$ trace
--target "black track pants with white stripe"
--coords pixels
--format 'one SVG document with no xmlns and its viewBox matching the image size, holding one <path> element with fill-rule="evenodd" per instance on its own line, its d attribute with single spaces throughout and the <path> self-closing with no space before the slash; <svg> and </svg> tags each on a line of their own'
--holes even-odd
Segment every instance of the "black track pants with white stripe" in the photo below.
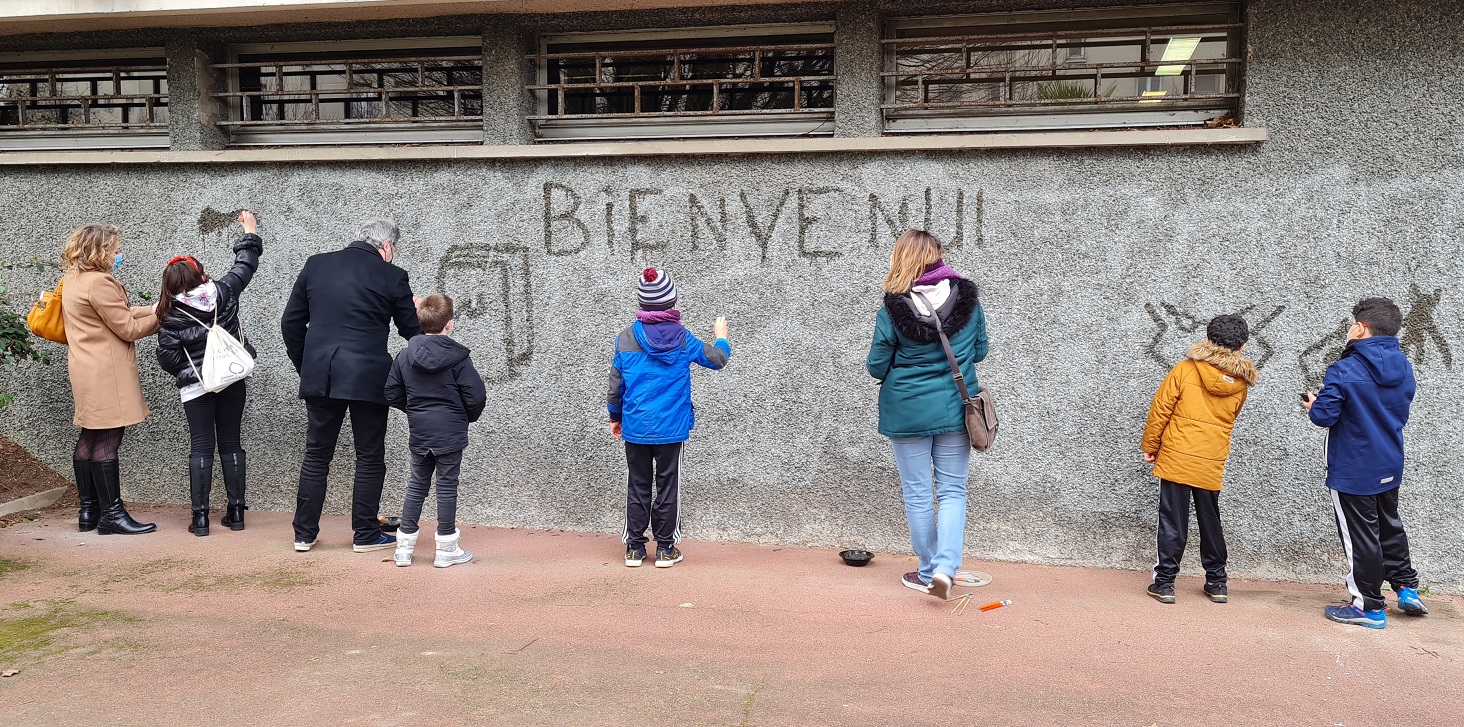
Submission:
<svg viewBox="0 0 1464 727">
<path fill-rule="evenodd" d="M 1417 588 L 1418 576 L 1411 563 L 1407 537 L 1398 513 L 1398 487 L 1386 492 L 1374 495 L 1353 495 L 1331 490 L 1341 540 L 1350 568 L 1345 580 L 1354 605 L 1365 610 L 1382 610 L 1386 605 L 1381 593 L 1381 584 L 1386 581 L 1396 590 L 1405 587 Z"/>
<path fill-rule="evenodd" d="M 643 547 L 648 541 L 645 533 L 648 523 L 659 546 L 668 548 L 680 542 L 679 474 L 681 454 L 684 442 L 650 445 L 625 442 L 628 470 L 626 528 L 621 539 L 630 547 Z M 654 502 L 652 496 L 653 483 L 655 487 Z"/>
</svg>

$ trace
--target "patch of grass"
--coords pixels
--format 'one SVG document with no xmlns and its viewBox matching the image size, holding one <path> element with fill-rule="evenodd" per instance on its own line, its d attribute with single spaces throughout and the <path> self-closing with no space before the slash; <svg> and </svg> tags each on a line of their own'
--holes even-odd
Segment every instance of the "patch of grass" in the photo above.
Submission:
<svg viewBox="0 0 1464 727">
<path fill-rule="evenodd" d="M 261 571 L 221 575 L 192 579 L 166 588 L 170 592 L 212 593 L 224 591 L 257 590 L 272 592 L 283 592 L 318 585 L 322 580 L 307 572 L 289 568 L 278 568 Z"/>
<path fill-rule="evenodd" d="M 45 612 L 14 619 L 0 620 L 0 665 L 7 666 L 15 664 L 19 658 L 29 654 L 52 651 L 59 633 L 67 629 L 79 628 L 110 617 L 109 612 L 91 611 L 68 611 L 52 609 Z"/>
<path fill-rule="evenodd" d="M 188 573 L 200 569 L 203 565 L 200 561 L 177 558 L 162 558 L 126 566 L 114 574 L 100 581 L 99 585 L 104 586 L 120 583 L 136 584 L 143 583 L 156 585 L 165 577 Z"/>
<path fill-rule="evenodd" d="M 482 668 L 475 666 L 461 666 L 441 665 L 441 669 L 445 676 L 457 682 L 459 694 L 466 694 L 474 689 L 486 675 Z"/>
<path fill-rule="evenodd" d="M 11 558 L 0 558 L 0 578 L 16 573 L 22 572 L 34 566 L 34 562 Z"/>
<path fill-rule="evenodd" d="M 737 727 L 747 727 L 750 723 L 752 710 L 754 709 L 756 699 L 759 694 L 766 686 L 766 682 L 760 682 L 747 696 L 744 703 L 743 718 Z"/>
</svg>

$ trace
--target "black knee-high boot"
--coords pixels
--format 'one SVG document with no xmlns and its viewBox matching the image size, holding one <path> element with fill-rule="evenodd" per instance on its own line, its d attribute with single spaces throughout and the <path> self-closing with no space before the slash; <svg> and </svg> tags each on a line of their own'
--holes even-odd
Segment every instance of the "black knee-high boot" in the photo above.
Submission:
<svg viewBox="0 0 1464 727">
<path fill-rule="evenodd" d="M 101 513 L 97 526 L 98 534 L 123 534 L 127 535 L 148 533 L 157 530 L 154 523 L 138 523 L 127 512 L 121 499 L 119 464 L 117 459 L 89 462 L 93 483 L 100 502 Z"/>
<path fill-rule="evenodd" d="M 201 537 L 209 535 L 209 508 L 213 471 L 213 460 L 211 456 L 191 455 L 189 459 L 190 487 L 192 518 L 188 530 Z"/>
<path fill-rule="evenodd" d="M 91 461 L 73 458 L 73 465 L 78 495 L 79 505 L 78 527 L 80 532 L 88 532 L 96 529 L 101 510 L 95 487 L 92 480 Z"/>
<path fill-rule="evenodd" d="M 227 514 L 220 520 L 221 525 L 227 526 L 236 532 L 245 529 L 244 512 L 247 508 L 245 501 L 246 471 L 246 455 L 244 452 L 226 453 L 221 455 L 221 465 L 227 496 Z"/>
</svg>

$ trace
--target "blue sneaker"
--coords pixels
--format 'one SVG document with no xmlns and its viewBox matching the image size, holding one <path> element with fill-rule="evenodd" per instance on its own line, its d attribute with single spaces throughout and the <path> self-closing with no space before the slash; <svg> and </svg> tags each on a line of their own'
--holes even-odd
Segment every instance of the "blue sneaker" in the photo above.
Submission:
<svg viewBox="0 0 1464 727">
<path fill-rule="evenodd" d="M 627 546 L 625 557 L 625 565 L 628 567 L 637 567 L 641 566 L 646 556 L 646 551 L 645 547 L 637 547 Z"/>
<path fill-rule="evenodd" d="M 397 543 L 396 537 L 381 532 L 375 539 L 366 543 L 357 543 L 353 545 L 353 552 L 360 553 L 378 550 L 395 548 Z"/>
<path fill-rule="evenodd" d="M 1325 606 L 1325 612 L 1326 618 L 1339 623 L 1362 626 L 1374 629 L 1382 629 L 1386 627 L 1386 614 L 1384 610 L 1376 610 L 1364 611 L 1351 604 L 1344 606 Z"/>
<path fill-rule="evenodd" d="M 1411 616 L 1422 616 L 1427 614 L 1428 610 L 1421 600 L 1416 588 L 1404 587 L 1397 590 L 1397 598 L 1398 608 L 1404 613 Z"/>
</svg>

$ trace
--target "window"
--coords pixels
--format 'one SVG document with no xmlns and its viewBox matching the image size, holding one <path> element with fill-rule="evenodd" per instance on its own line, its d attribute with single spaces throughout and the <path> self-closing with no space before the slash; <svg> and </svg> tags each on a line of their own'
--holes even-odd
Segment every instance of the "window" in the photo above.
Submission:
<svg viewBox="0 0 1464 727">
<path fill-rule="evenodd" d="M 890 20 L 885 41 L 885 129 L 891 133 L 912 132 L 1086 128 L 1202 124 L 1227 115 L 1238 116 L 1243 66 L 1241 13 L 1234 3 L 1181 5 L 1078 12 L 1029 12 Z"/>
<path fill-rule="evenodd" d="M 124 51 L 101 51 L 83 54 L 0 54 L 0 149 L 54 149 L 168 147 L 168 96 L 166 62 L 160 49 L 135 49 Z"/>
<path fill-rule="evenodd" d="M 430 38 L 356 43 L 290 44 L 233 48 L 231 62 L 214 66 L 217 71 L 229 74 L 228 92 L 213 94 L 225 105 L 225 118 L 219 123 L 231 131 L 231 143 L 238 145 L 281 144 L 421 143 L 426 142 L 470 143 L 482 141 L 483 83 L 481 40 L 477 38 Z"/>
<path fill-rule="evenodd" d="M 537 65 L 538 81 L 529 87 L 537 99 L 537 112 L 529 118 L 539 139 L 603 139 L 750 136 L 829 135 L 833 131 L 834 75 L 833 27 L 831 23 L 568 35 L 540 38 L 540 52 L 532 57 Z"/>
</svg>

